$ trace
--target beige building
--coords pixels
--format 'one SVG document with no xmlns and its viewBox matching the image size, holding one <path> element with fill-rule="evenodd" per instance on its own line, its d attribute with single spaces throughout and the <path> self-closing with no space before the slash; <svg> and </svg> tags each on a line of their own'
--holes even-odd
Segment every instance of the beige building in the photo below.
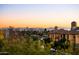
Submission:
<svg viewBox="0 0 79 59">
<path fill-rule="evenodd" d="M 79 44 L 79 27 L 77 27 L 77 23 L 74 21 L 72 22 L 71 23 L 71 30 L 70 31 L 62 29 L 58 29 L 57 25 L 54 30 L 53 30 L 49 33 L 49 37 L 54 41 L 54 40 L 58 40 L 62 38 L 63 35 L 67 40 L 70 40 L 70 43 L 74 43 L 73 42 L 77 44 Z"/>
<path fill-rule="evenodd" d="M 70 40 L 71 44 L 75 39 L 75 43 L 78 44 L 79 44 L 79 31 L 69 31 L 62 29 L 58 29 L 60 30 L 52 30 L 49 35 L 49 36 L 53 41 L 58 40 L 60 40 L 63 36 L 64 35 L 67 40 Z"/>
</svg>

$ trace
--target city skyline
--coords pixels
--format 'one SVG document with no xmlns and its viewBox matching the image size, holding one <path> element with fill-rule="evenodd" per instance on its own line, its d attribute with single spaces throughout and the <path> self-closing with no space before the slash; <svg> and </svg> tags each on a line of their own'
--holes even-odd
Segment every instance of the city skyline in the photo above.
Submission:
<svg viewBox="0 0 79 59">
<path fill-rule="evenodd" d="M 79 20 L 79 5 L 77 4 L 16 4 L 10 5 L 6 4 L 8 5 L 4 4 L 6 5 L 0 5 L 0 27 L 2 28 L 3 27 L 7 27 L 11 26 L 16 27 L 37 27 L 35 28 L 39 27 L 42 28 L 47 27 L 45 28 L 50 27 L 55 27 L 53 26 L 64 27 L 69 28 L 72 26 L 70 25 L 72 21 L 76 21 L 77 22 L 77 26 L 79 26 L 79 22 L 78 24 Z"/>
</svg>

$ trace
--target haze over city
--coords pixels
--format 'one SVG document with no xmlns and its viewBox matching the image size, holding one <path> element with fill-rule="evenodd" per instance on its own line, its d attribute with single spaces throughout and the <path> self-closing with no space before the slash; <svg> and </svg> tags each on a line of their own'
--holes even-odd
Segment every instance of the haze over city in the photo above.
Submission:
<svg viewBox="0 0 79 59">
<path fill-rule="evenodd" d="M 17 27 L 34 27 L 32 28 L 37 27 L 43 28 L 48 27 L 55 27 L 53 26 L 64 27 L 69 28 L 72 21 L 76 21 L 78 26 L 79 26 L 79 22 L 78 24 L 79 20 L 79 5 L 75 4 L 65 4 L 67 5 L 63 4 L 56 4 L 58 5 L 54 4 L 43 4 L 45 5 L 41 4 L 23 4 L 19 5 L 21 4 L 16 5 L 18 4 L 13 5 L 12 3 L 12 5 L 8 5 L 8 3 L 6 6 L 6 4 L 4 5 L 0 5 L 0 26 L 1 28 L 10 26 Z"/>
</svg>

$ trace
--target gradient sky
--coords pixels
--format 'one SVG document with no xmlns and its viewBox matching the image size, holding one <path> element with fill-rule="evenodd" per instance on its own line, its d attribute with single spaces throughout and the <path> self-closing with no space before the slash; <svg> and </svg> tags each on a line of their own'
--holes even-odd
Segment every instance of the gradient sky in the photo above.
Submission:
<svg viewBox="0 0 79 59">
<path fill-rule="evenodd" d="M 14 5 L 8 4 L 10 5 L 6 4 L 8 5 L 4 4 L 6 5 L 0 5 L 0 27 L 6 27 L 10 26 L 19 27 L 52 27 L 56 26 L 61 27 L 70 27 L 70 23 L 73 21 L 76 21 L 78 26 L 79 26 L 79 5 L 77 4 L 12 4 Z"/>
</svg>

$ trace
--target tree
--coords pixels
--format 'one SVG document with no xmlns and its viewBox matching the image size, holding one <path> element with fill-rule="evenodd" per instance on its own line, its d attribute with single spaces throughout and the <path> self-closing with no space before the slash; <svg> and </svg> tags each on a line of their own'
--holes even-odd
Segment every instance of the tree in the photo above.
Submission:
<svg viewBox="0 0 79 59">
<path fill-rule="evenodd" d="M 3 40 L 0 40 L 0 51 L 1 51 L 4 45 Z"/>
</svg>

